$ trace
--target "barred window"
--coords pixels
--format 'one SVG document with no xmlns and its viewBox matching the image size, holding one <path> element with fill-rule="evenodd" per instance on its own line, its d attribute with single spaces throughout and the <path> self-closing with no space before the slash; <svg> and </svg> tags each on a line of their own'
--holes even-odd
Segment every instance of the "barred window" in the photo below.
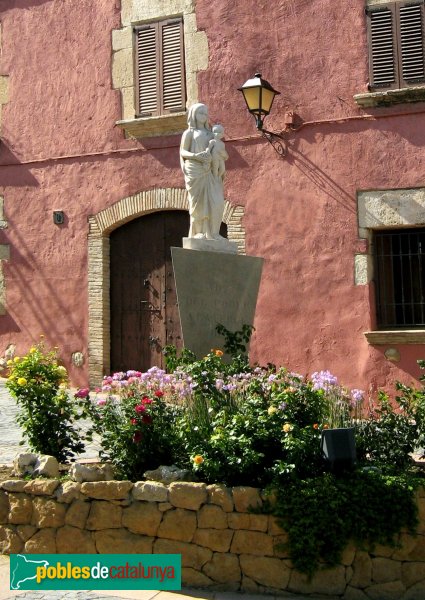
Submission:
<svg viewBox="0 0 425 600">
<path fill-rule="evenodd" d="M 413 0 L 391 2 L 374 6 L 370 6 L 366 9 L 368 30 L 370 81 L 370 88 L 375 89 L 399 89 L 417 85 L 425 82 L 425 54 L 424 31 L 424 0 Z"/>
<path fill-rule="evenodd" d="M 374 231 L 375 265 L 375 275 L 378 328 L 417 327 L 425 327 L 425 228 L 413 228 L 409 229 Z"/>
<path fill-rule="evenodd" d="M 184 111 L 186 99 L 184 64 L 183 31 L 183 19 L 177 18 L 138 26 L 134 28 L 134 47 L 136 82 L 136 116 L 140 117 L 161 115 Z"/>
</svg>

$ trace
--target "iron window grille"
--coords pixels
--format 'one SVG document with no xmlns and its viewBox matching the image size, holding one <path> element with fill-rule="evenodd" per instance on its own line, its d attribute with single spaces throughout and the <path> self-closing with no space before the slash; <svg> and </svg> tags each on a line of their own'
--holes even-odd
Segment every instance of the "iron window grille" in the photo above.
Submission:
<svg viewBox="0 0 425 600">
<path fill-rule="evenodd" d="M 375 275 L 378 328 L 425 327 L 425 228 L 407 229 L 379 231 L 374 232 L 375 264 Z"/>
</svg>

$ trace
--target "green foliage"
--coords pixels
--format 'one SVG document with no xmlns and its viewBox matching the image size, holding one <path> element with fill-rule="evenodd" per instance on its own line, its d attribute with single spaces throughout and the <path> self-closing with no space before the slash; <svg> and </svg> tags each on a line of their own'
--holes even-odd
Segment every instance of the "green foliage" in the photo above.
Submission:
<svg viewBox="0 0 425 600">
<path fill-rule="evenodd" d="M 310 479 L 286 481 L 277 491 L 277 499 L 272 511 L 279 519 L 281 525 L 288 535 L 288 548 L 295 568 L 310 575 L 319 569 L 321 561 L 327 568 L 337 564 L 346 545 L 351 540 L 361 545 L 373 546 L 378 543 L 393 546 L 397 543 L 396 535 L 404 528 L 413 534 L 418 523 L 414 489 L 418 482 L 406 476 L 385 476 L 376 472 L 364 472 L 360 471 L 340 478 L 327 474 Z"/>
<path fill-rule="evenodd" d="M 25 440 L 33 451 L 54 456 L 60 461 L 64 462 L 75 454 L 84 451 L 84 443 L 79 429 L 76 425 L 76 421 L 86 416 L 86 402 L 80 398 L 71 399 L 66 389 L 67 375 L 66 369 L 58 363 L 57 351 L 45 351 L 43 345 L 39 344 L 22 357 L 15 357 L 14 361 L 9 361 L 9 375 L 6 385 L 12 396 L 16 399 L 19 408 L 17 420 L 23 431 Z"/>
</svg>

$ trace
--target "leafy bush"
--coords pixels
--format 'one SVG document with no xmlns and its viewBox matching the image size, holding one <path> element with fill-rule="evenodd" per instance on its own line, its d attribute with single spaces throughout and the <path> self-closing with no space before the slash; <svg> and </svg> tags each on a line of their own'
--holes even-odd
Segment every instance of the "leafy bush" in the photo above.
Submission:
<svg viewBox="0 0 425 600">
<path fill-rule="evenodd" d="M 71 399 L 67 391 L 67 370 L 58 363 L 57 351 L 45 351 L 43 343 L 31 348 L 25 356 L 8 361 L 9 375 L 6 385 L 12 396 L 16 399 L 19 410 L 17 420 L 23 431 L 26 440 L 31 450 L 39 453 L 51 455 L 63 462 L 84 450 L 84 442 L 76 421 L 86 416 L 85 402 L 83 398 Z"/>
<path fill-rule="evenodd" d="M 118 476 L 135 481 L 142 479 L 145 470 L 154 469 L 161 465 L 171 465 L 180 454 L 175 425 L 181 407 L 170 401 L 176 393 L 173 385 L 168 385 L 170 379 L 161 369 L 153 368 L 143 377 L 141 373 L 130 371 L 126 373 L 116 373 L 113 377 L 105 378 L 104 390 L 109 391 L 109 397 L 98 399 L 91 409 L 94 431 L 100 436 L 101 450 L 100 457 L 114 463 Z M 168 391 L 168 402 L 164 402 L 164 395 Z M 176 380 L 172 382 L 178 384 Z"/>
</svg>

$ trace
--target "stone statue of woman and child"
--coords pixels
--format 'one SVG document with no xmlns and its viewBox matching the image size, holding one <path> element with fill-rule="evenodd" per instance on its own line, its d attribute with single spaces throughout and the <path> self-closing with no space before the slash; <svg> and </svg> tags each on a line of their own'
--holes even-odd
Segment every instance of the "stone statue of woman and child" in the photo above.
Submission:
<svg viewBox="0 0 425 600">
<path fill-rule="evenodd" d="M 183 239 L 183 247 L 189 249 L 237 253 L 237 246 L 219 234 L 222 221 L 224 208 L 224 190 L 225 162 L 228 158 L 223 139 L 225 131 L 221 125 L 214 125 L 211 130 L 208 123 L 208 107 L 200 102 L 190 106 L 188 113 L 188 129 L 183 133 L 180 149 L 180 159 L 189 201 L 190 226 L 188 237 Z"/>
</svg>

